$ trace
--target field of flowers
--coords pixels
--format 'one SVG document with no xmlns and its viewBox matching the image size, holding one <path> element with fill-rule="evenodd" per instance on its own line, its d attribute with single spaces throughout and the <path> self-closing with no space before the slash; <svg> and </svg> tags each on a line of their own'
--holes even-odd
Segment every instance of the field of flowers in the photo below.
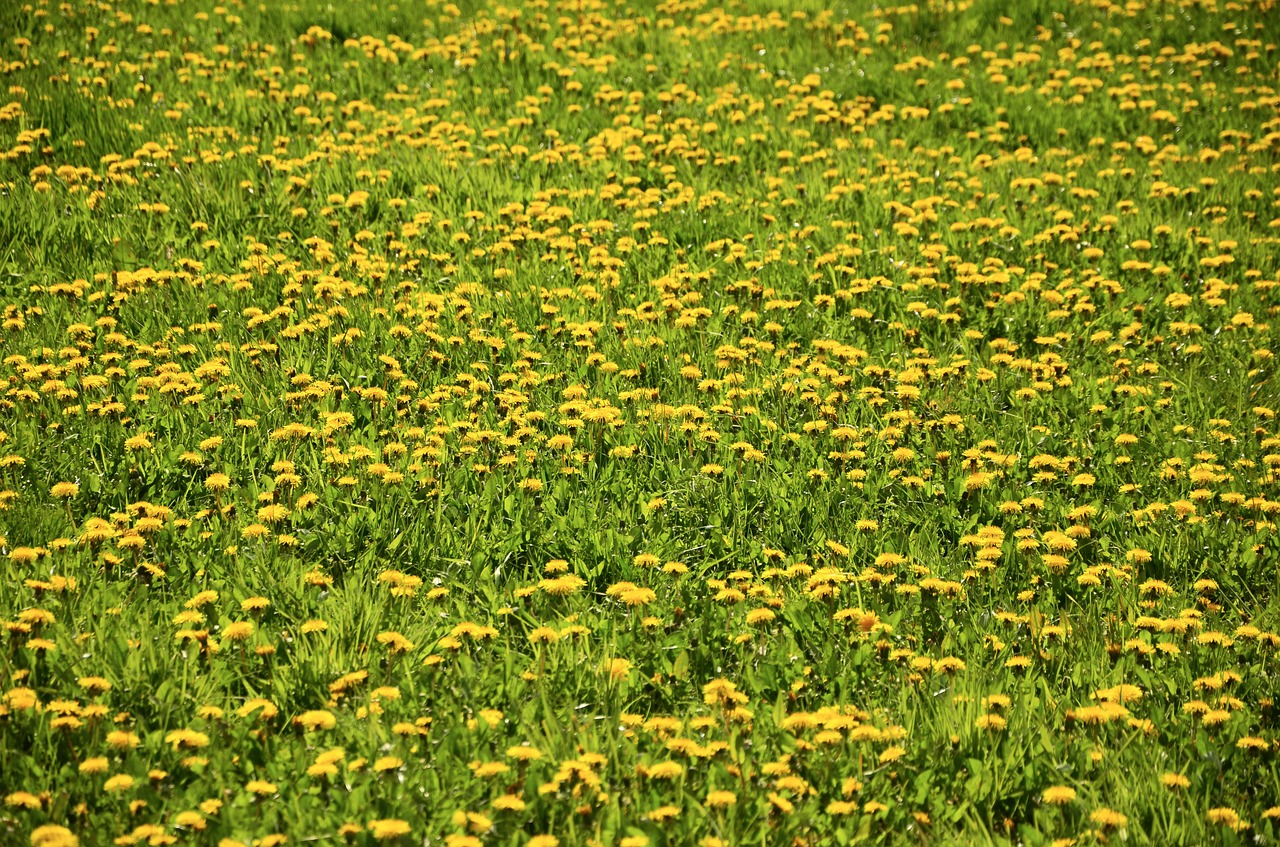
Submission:
<svg viewBox="0 0 1280 847">
<path fill-rule="evenodd" d="M 526 845 L 1275 844 L 1279 837 L 1280 391 L 1270 323 L 1280 311 L 1280 13 L 1274 0 L 921 0 L 902 7 L 810 0 L 406 0 L 388 1 L 14 0 L 0 4 L 0 844 L 22 846 Z"/>
</svg>

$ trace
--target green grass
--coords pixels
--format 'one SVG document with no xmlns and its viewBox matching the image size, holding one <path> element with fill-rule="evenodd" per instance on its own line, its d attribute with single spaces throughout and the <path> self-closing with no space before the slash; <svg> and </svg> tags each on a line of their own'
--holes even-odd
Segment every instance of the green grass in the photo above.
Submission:
<svg viewBox="0 0 1280 847">
<path fill-rule="evenodd" d="M 1273 843 L 1280 815 L 1275 666 L 1280 627 L 1275 358 L 1269 344 L 1277 303 L 1277 52 L 1268 3 L 922 3 L 905 6 L 769 2 L 209 4 L 194 1 L 0 5 L 0 546 L 6 643 L 0 651 L 0 844 L 406 844 L 559 845 Z"/>
</svg>

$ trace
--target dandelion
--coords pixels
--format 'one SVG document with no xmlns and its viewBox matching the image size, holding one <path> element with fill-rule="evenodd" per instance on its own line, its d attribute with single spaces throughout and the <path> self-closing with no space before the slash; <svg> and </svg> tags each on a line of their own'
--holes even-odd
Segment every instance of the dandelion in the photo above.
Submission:
<svg viewBox="0 0 1280 847">
<path fill-rule="evenodd" d="M 43 806 L 40 798 L 33 794 L 23 791 L 17 791 L 7 795 L 4 801 L 6 806 L 13 808 L 39 809 Z"/>
<path fill-rule="evenodd" d="M 543 754 L 540 750 L 530 745 L 520 745 L 509 747 L 506 751 L 506 755 L 518 761 L 524 762 L 533 761 L 542 758 Z"/>
<path fill-rule="evenodd" d="M 519 812 L 526 809 L 527 805 L 523 799 L 514 795 L 509 794 L 505 794 L 493 800 L 491 804 L 492 808 L 497 811 L 506 811 Z"/>
<path fill-rule="evenodd" d="M 386 646 L 389 652 L 393 655 L 406 652 L 411 652 L 415 647 L 414 643 L 406 638 L 398 632 L 390 631 L 378 634 L 376 638 L 379 644 Z"/>
<path fill-rule="evenodd" d="M 193 811 L 187 811 L 178 813 L 174 818 L 174 822 L 175 826 L 202 832 L 207 826 L 206 818 L 201 813 Z"/>
<path fill-rule="evenodd" d="M 146 450 L 150 450 L 153 446 L 149 433 L 141 433 L 126 439 L 124 445 L 126 450 L 130 452 L 138 452 Z"/>
<path fill-rule="evenodd" d="M 188 609 L 198 609 L 215 602 L 220 598 L 218 592 L 210 590 L 206 590 L 198 593 L 184 603 L 184 607 Z"/>
<path fill-rule="evenodd" d="M 652 779 L 668 780 L 676 778 L 683 774 L 685 768 L 676 762 L 668 761 L 644 767 L 643 771 L 646 776 Z"/>
<path fill-rule="evenodd" d="M 611 658 L 604 661 L 604 669 L 608 676 L 613 680 L 625 679 L 629 676 L 632 666 L 632 662 L 623 658 Z"/>
<path fill-rule="evenodd" d="M 573 574 L 565 574 L 559 577 L 540 580 L 539 587 L 548 594 L 552 596 L 567 596 L 575 593 L 586 585 L 586 581 Z"/>
<path fill-rule="evenodd" d="M 1233 809 L 1229 807 L 1219 807 L 1208 810 L 1206 814 L 1207 821 L 1212 824 L 1225 827 L 1237 831 L 1243 828 L 1241 819 L 1238 813 Z"/>
<path fill-rule="evenodd" d="M 1042 801 L 1047 804 L 1054 805 L 1065 805 L 1075 800 L 1077 796 L 1076 790 L 1068 786 L 1057 785 L 1046 789 L 1042 794 Z"/>
<path fill-rule="evenodd" d="M 234 622 L 224 627 L 222 634 L 224 640 L 235 642 L 244 641 L 252 637 L 254 630 L 254 625 L 250 622 Z"/>
<path fill-rule="evenodd" d="M 32 830 L 30 837 L 31 847 L 78 847 L 79 843 L 78 837 L 65 827 L 53 824 L 44 824 Z"/>
<path fill-rule="evenodd" d="M 1127 824 L 1127 816 L 1106 807 L 1099 807 L 1090 813 L 1090 821 L 1104 829 L 1116 829 L 1125 827 Z"/>
<path fill-rule="evenodd" d="M 135 784 L 134 778 L 127 774 L 119 774 L 112 777 L 105 782 L 103 786 L 103 791 L 107 793 L 119 793 L 127 790 Z"/>
<path fill-rule="evenodd" d="M 399 819 L 380 819 L 370 821 L 367 828 L 371 836 L 378 841 L 390 840 L 410 834 L 411 828 L 407 822 Z"/>
<path fill-rule="evenodd" d="M 141 741 L 138 736 L 134 733 L 122 730 L 113 730 L 107 734 L 106 741 L 108 746 L 117 750 L 126 750 L 135 748 L 141 745 Z"/>
<path fill-rule="evenodd" d="M 331 712 L 324 710 L 311 710 L 303 713 L 295 718 L 294 722 L 309 732 L 333 729 L 336 725 L 336 718 Z"/>
<path fill-rule="evenodd" d="M 733 792 L 722 790 L 715 790 L 708 793 L 704 802 L 708 808 L 721 808 L 736 805 L 738 798 Z"/>
<path fill-rule="evenodd" d="M 975 726 L 980 729 L 995 732 L 1003 731 L 1007 725 L 1007 721 L 1003 716 L 996 714 L 987 714 L 979 717 L 975 722 Z"/>
<path fill-rule="evenodd" d="M 248 612 L 260 612 L 265 610 L 271 605 L 270 600 L 264 597 L 256 596 L 241 601 L 241 610 Z"/>
<path fill-rule="evenodd" d="M 224 473 L 219 472 L 210 475 L 205 479 L 203 484 L 206 489 L 215 493 L 221 493 L 229 490 L 231 483 L 230 477 Z"/>
<path fill-rule="evenodd" d="M 91 694 L 101 694 L 111 690 L 112 684 L 106 678 L 95 676 L 89 676 L 78 678 L 77 684 Z"/>
<path fill-rule="evenodd" d="M 9 560 L 17 564 L 24 564 L 29 565 L 35 563 L 41 554 L 38 549 L 26 547 L 16 547 L 11 550 L 8 556 Z"/>
</svg>

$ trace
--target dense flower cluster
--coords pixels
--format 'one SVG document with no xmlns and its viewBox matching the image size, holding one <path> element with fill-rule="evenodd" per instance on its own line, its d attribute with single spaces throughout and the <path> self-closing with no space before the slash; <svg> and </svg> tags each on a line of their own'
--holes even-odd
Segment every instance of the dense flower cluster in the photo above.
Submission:
<svg viewBox="0 0 1280 847">
<path fill-rule="evenodd" d="M 324 4 L 32 0 L 0 7 L 0 229 L 0 842 L 41 847 L 361 843 L 476 845 L 843 844 L 854 840 L 1197 843 L 1278 837 L 1276 686 L 1280 407 L 1270 323 L 1280 308 L 1280 93 L 1272 0 L 1075 1 L 1056 5 L 934 0 L 904 6 L 566 0 Z"/>
</svg>

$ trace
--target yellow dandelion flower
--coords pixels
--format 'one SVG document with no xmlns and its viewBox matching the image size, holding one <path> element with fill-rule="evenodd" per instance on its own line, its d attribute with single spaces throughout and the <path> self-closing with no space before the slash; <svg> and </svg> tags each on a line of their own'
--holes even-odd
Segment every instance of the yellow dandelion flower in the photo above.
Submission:
<svg viewBox="0 0 1280 847">
<path fill-rule="evenodd" d="M 103 791 L 110 793 L 117 793 L 130 789 L 135 783 L 134 778 L 127 774 L 119 774 L 108 779 L 103 786 Z"/>
<path fill-rule="evenodd" d="M 629 676 L 632 666 L 632 661 L 622 658 L 606 659 L 603 664 L 603 668 L 610 678 L 615 680 L 624 679 Z"/>
<path fill-rule="evenodd" d="M 652 779 L 673 779 L 678 777 L 683 774 L 684 770 L 683 766 L 676 762 L 671 761 L 667 761 L 643 767 L 643 771 L 644 775 Z"/>
<path fill-rule="evenodd" d="M 254 634 L 254 626 L 252 622 L 234 622 L 229 624 L 222 630 L 222 639 L 233 642 L 248 640 Z"/>
<path fill-rule="evenodd" d="M 1077 798 L 1077 791 L 1069 786 L 1056 785 L 1046 789 L 1042 794 L 1042 802 L 1053 805 L 1064 805 L 1073 801 Z"/>
<path fill-rule="evenodd" d="M 367 829 L 371 836 L 376 840 L 381 841 L 393 839 L 410 834 L 412 828 L 406 821 L 398 819 L 380 819 L 369 821 Z"/>
<path fill-rule="evenodd" d="M 14 808 L 40 809 L 42 805 L 41 799 L 35 795 L 25 791 L 16 791 L 6 796 L 4 801 L 6 806 Z"/>
<path fill-rule="evenodd" d="M 302 713 L 294 719 L 294 723 L 302 727 L 309 732 L 332 729 L 336 724 L 336 718 L 331 712 L 324 710 L 313 710 Z"/>
<path fill-rule="evenodd" d="M 506 751 L 506 755 L 510 758 L 523 762 L 533 761 L 542 758 L 543 754 L 540 750 L 530 745 L 524 744 L 510 747 Z"/>
<path fill-rule="evenodd" d="M 46 824 L 36 828 L 31 832 L 30 839 L 31 847 L 78 847 L 79 839 L 68 829 L 60 825 Z"/>
<path fill-rule="evenodd" d="M 1099 807 L 1090 813 L 1090 821 L 1104 829 L 1121 828 L 1126 826 L 1128 820 L 1126 816 L 1116 811 L 1106 807 Z"/>
<path fill-rule="evenodd" d="M 1237 811 L 1229 807 L 1218 807 L 1209 809 L 1206 814 L 1207 821 L 1212 824 L 1226 827 L 1234 830 L 1238 830 L 1242 828 L 1242 821 Z"/>
<path fill-rule="evenodd" d="M 704 804 L 709 808 L 718 808 L 727 807 L 735 805 L 738 801 L 737 795 L 732 792 L 724 790 L 713 790 L 707 794 Z"/>
<path fill-rule="evenodd" d="M 76 497 L 80 490 L 77 484 L 69 482 L 60 482 L 52 486 L 50 492 L 51 496 L 61 499 L 68 499 Z"/>
</svg>

